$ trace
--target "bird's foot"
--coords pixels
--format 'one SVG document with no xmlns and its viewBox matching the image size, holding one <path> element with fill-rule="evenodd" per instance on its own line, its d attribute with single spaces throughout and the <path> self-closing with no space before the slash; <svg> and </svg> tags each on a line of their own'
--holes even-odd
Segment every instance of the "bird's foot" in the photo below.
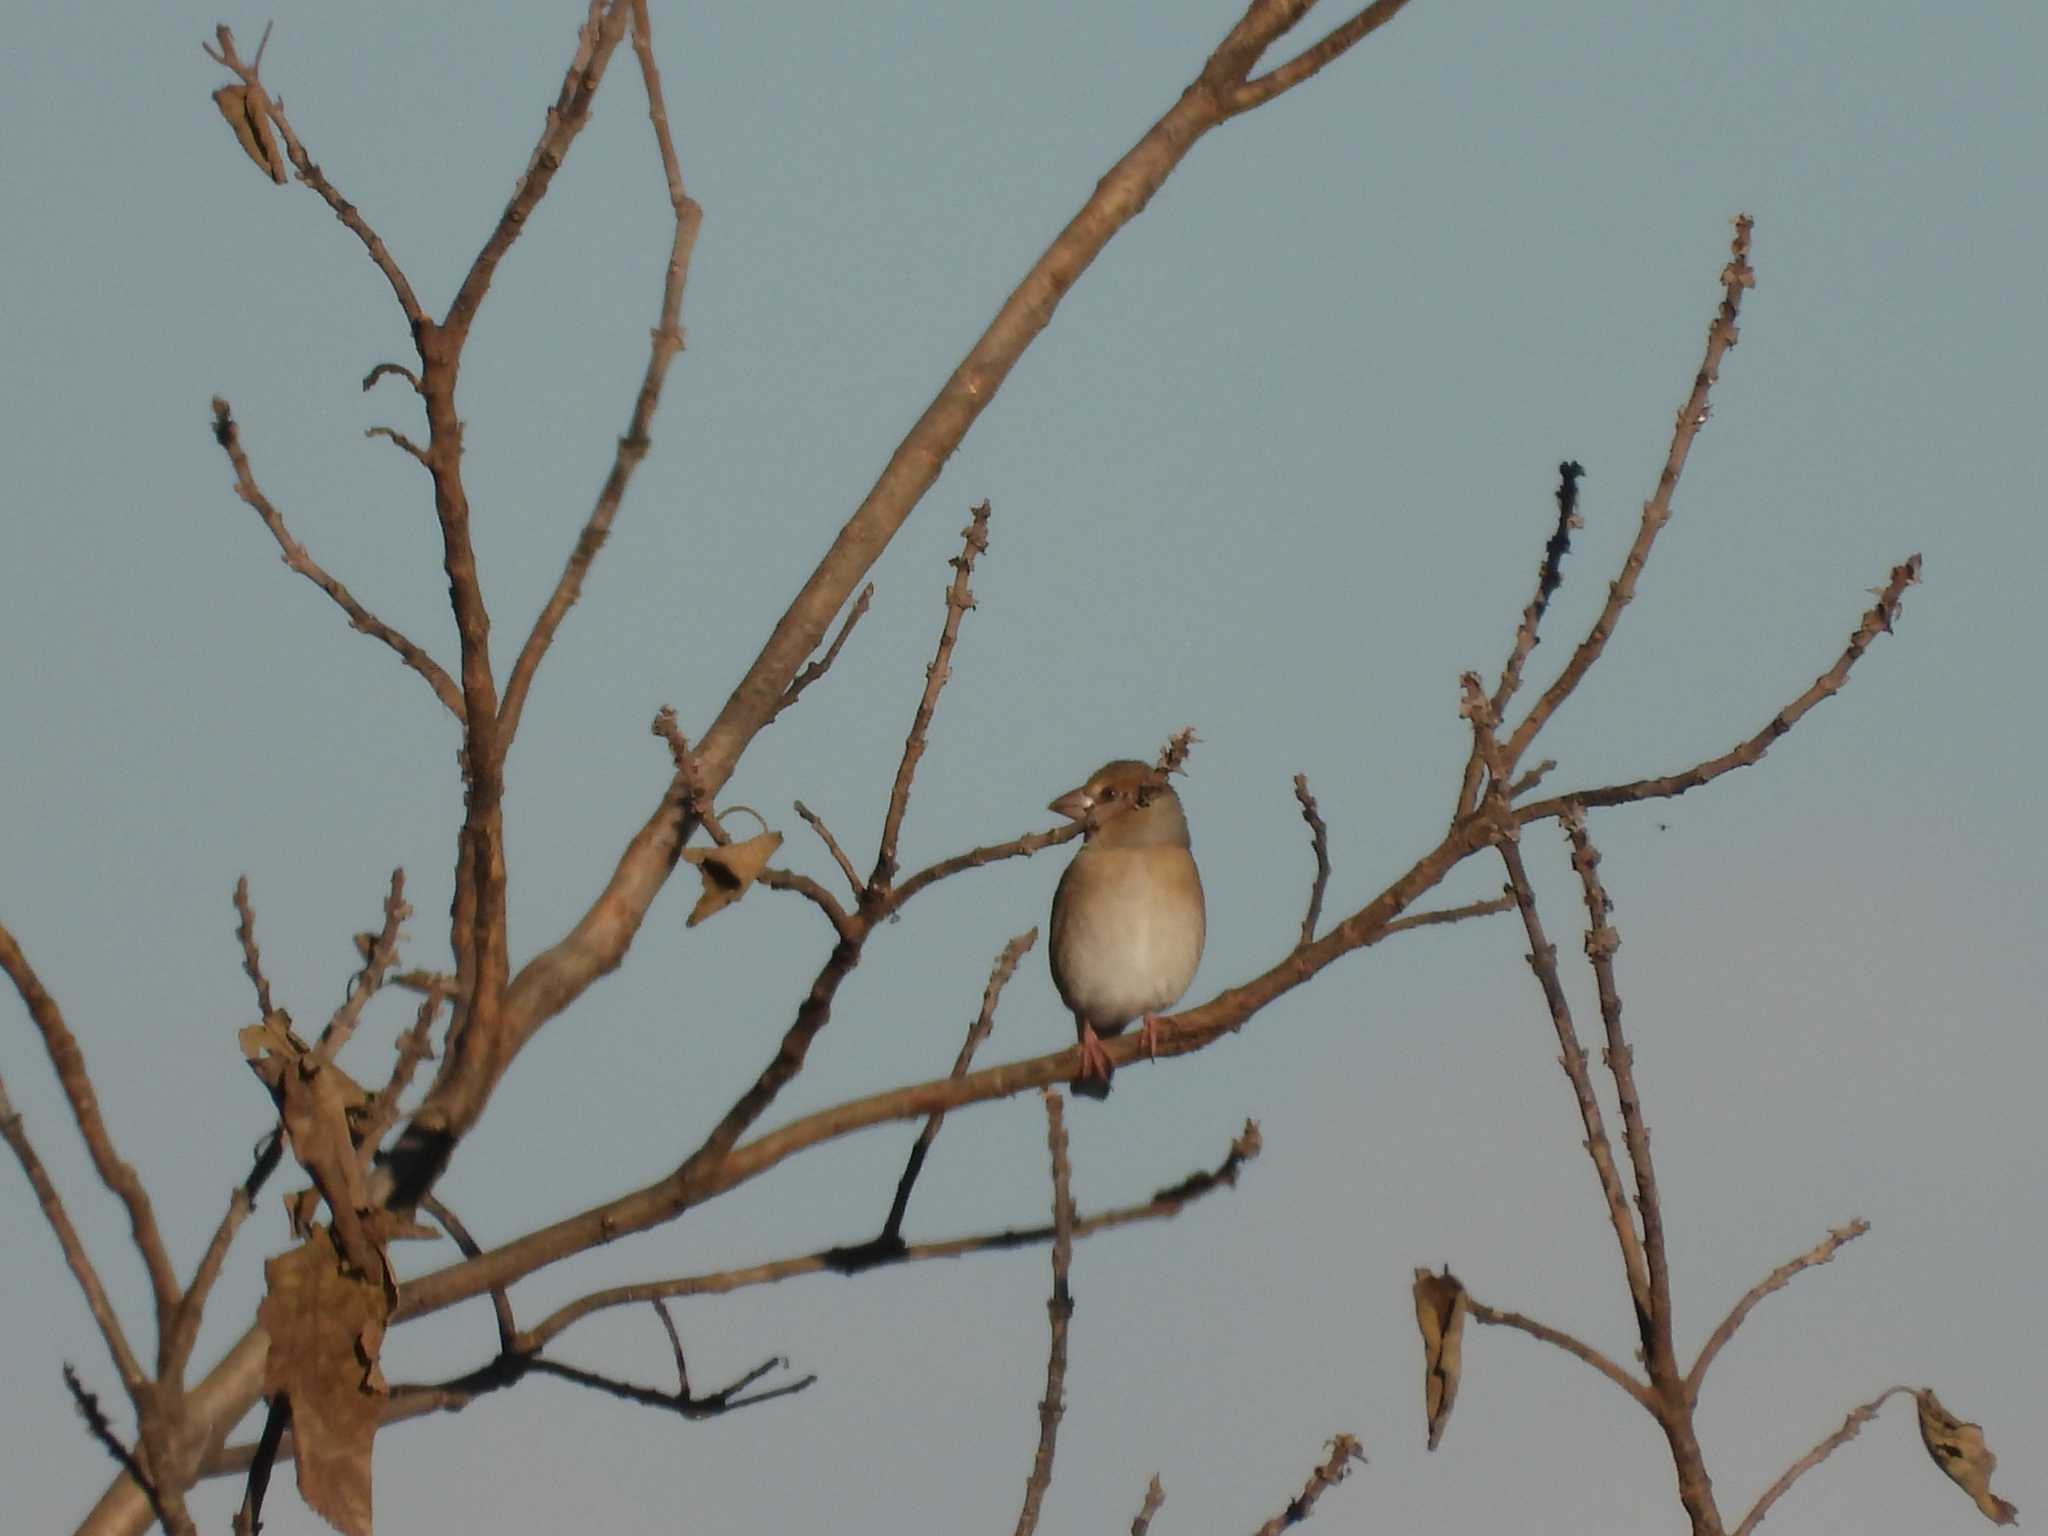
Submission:
<svg viewBox="0 0 2048 1536">
<path fill-rule="evenodd" d="M 1160 1040 L 1161 1018 L 1154 1014 L 1145 1014 L 1141 1020 L 1140 1031 L 1148 1058 L 1157 1059 Z"/>
<path fill-rule="evenodd" d="M 1113 1069 L 1113 1064 L 1101 1039 L 1092 1027 L 1084 1024 L 1079 1033 L 1079 1048 L 1081 1059 L 1081 1070 L 1080 1077 L 1083 1081 L 1094 1079 L 1107 1084 Z"/>
</svg>

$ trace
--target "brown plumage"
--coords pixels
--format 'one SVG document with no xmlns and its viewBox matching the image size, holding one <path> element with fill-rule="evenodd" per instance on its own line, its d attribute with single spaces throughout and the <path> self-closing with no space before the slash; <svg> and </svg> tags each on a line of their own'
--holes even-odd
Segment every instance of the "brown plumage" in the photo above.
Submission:
<svg viewBox="0 0 2048 1536">
<path fill-rule="evenodd" d="M 1053 801 L 1048 809 L 1087 825 L 1086 839 L 1060 879 L 1051 912 L 1049 962 L 1056 989 L 1074 1015 L 1083 1063 L 1074 1091 L 1097 1098 L 1107 1096 L 1112 1065 L 1100 1041 L 1140 1019 L 1150 1041 L 1159 1013 L 1181 999 L 1201 959 L 1205 936 L 1205 902 L 1182 805 L 1164 775 L 1142 761 L 1118 760 L 1108 763 L 1081 786 Z"/>
</svg>

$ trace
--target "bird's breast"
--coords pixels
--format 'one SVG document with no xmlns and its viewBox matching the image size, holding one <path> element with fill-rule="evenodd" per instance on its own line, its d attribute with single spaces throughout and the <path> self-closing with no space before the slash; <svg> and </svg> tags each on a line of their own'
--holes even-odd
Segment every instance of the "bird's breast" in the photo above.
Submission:
<svg viewBox="0 0 2048 1536">
<path fill-rule="evenodd" d="M 1118 1029 L 1138 1018 L 1168 1008 L 1184 994 L 1198 967 L 1205 938 L 1205 909 L 1192 855 L 1184 849 L 1148 848 L 1089 849 L 1076 856 L 1064 874 L 1054 903 L 1049 959 L 1055 983 L 1068 1007 L 1103 1033 Z"/>
</svg>

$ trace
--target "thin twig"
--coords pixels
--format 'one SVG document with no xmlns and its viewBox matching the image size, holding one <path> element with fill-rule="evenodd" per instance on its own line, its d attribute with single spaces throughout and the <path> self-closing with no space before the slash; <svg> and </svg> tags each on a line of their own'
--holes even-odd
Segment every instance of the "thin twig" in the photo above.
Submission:
<svg viewBox="0 0 2048 1536">
<path fill-rule="evenodd" d="M 1731 1536 L 1747 1536 L 1761 1523 L 1771 1506 L 1801 1477 L 1818 1465 L 1841 1446 L 1857 1436 L 1863 1426 L 1874 1420 L 1884 1403 L 1896 1394 L 1915 1395 L 1915 1388 L 1895 1384 L 1871 1400 L 1851 1410 L 1841 1427 L 1821 1441 L 1795 1462 L 1763 1493 L 1733 1532 Z"/>
<path fill-rule="evenodd" d="M 526 1368 L 533 1373 L 547 1375 L 595 1390 L 636 1405 L 664 1409 L 691 1421 L 709 1419 L 805 1391 L 817 1381 L 815 1373 L 742 1397 L 743 1390 L 773 1370 L 789 1368 L 787 1357 L 775 1356 L 751 1369 L 722 1389 L 700 1396 L 643 1387 L 547 1359 L 532 1359 Z"/>
<path fill-rule="evenodd" d="M 922 757 L 938 698 L 951 674 L 950 661 L 965 615 L 974 605 L 970 582 L 976 560 L 987 547 L 991 505 L 984 501 L 970 510 L 970 525 L 962 530 L 963 548 L 949 563 L 955 573 L 947 589 L 942 631 L 906 741 L 888 803 L 873 874 L 868 884 L 871 890 L 885 892 L 892 886 L 897 869 L 898 842 L 917 766 Z"/>
<path fill-rule="evenodd" d="M 446 978 L 429 978 L 412 1026 L 398 1037 L 393 1068 L 384 1086 L 369 1100 L 355 1127 L 358 1145 L 365 1161 L 373 1157 L 387 1130 L 396 1121 L 401 1098 L 421 1062 L 432 1057 L 431 1029 L 446 994 L 442 984 Z M 404 978 L 392 977 L 393 984 L 401 983 Z"/>
<path fill-rule="evenodd" d="M 1745 1293 L 1716 1328 L 1703 1347 L 1686 1379 L 1687 1399 L 1696 1403 L 1707 1371 L 1713 1360 L 1733 1337 L 1749 1313 L 1765 1297 L 1781 1289 L 1802 1271 L 1829 1262 L 1840 1248 L 1868 1232 L 1870 1223 L 1858 1217 L 1842 1227 L 1831 1230 L 1826 1238 L 1815 1247 L 1779 1266 Z"/>
<path fill-rule="evenodd" d="M 958 1052 L 950 1076 L 956 1079 L 965 1076 L 979 1047 L 992 1031 L 997 1004 L 1020 959 L 1035 945 L 1039 932 L 1035 927 L 1010 939 L 994 962 L 985 988 L 981 1007 Z M 902 1224 L 912 1192 L 945 1116 L 941 1111 L 928 1117 L 909 1154 L 878 1241 L 884 1244 L 899 1242 Z"/>
<path fill-rule="evenodd" d="M 135 1169 L 119 1157 L 104 1119 L 81 1049 L 65 1022 L 59 1006 L 42 985 L 10 931 L 0 925 L 0 967 L 12 981 L 40 1035 L 76 1125 L 102 1182 L 128 1212 L 131 1237 L 150 1280 L 160 1343 L 169 1335 L 181 1290 L 148 1196 Z M 86 1298 L 131 1398 L 144 1387 L 144 1377 L 83 1248 L 13 1109 L 0 1091 L 0 1126 L 27 1174 Z"/>
<path fill-rule="evenodd" d="M 1540 626 L 1552 596 L 1561 584 L 1563 559 L 1569 553 L 1571 533 L 1583 524 L 1577 512 L 1578 482 L 1585 472 L 1575 460 L 1559 464 L 1559 484 L 1554 497 L 1558 509 L 1556 522 L 1540 563 L 1536 589 L 1523 614 L 1491 701 L 1494 718 L 1501 719 L 1519 686 L 1526 661 L 1540 641 Z M 1478 804 L 1481 764 L 1476 741 L 1464 771 L 1455 815 L 1466 815 Z"/>
<path fill-rule="evenodd" d="M 799 800 L 794 803 L 794 808 L 801 819 L 805 821 L 823 841 L 842 871 L 856 900 L 863 896 L 863 884 L 851 861 L 822 819 Z"/>
<path fill-rule="evenodd" d="M 408 382 L 416 394 L 424 395 L 426 389 L 416 372 L 397 362 L 385 361 L 373 366 L 364 377 L 361 387 L 366 394 L 385 376 L 396 376 Z"/>
<path fill-rule="evenodd" d="M 1478 1323 L 1516 1330 L 1561 1349 L 1591 1366 L 1630 1395 L 1637 1403 L 1652 1413 L 1656 1413 L 1655 1398 L 1650 1387 L 1599 1350 L 1560 1330 L 1519 1313 L 1494 1309 L 1473 1300 L 1467 1292 L 1468 1315 Z"/>
<path fill-rule="evenodd" d="M 477 1258 L 482 1250 L 456 1213 L 437 1196 L 430 1194 L 423 1198 L 420 1208 L 435 1219 L 466 1258 Z M 501 1352 L 514 1353 L 514 1342 L 520 1336 L 507 1291 L 501 1287 L 493 1289 L 491 1296 Z"/>
<path fill-rule="evenodd" d="M 1165 1492 L 1160 1477 L 1155 1472 L 1150 1479 L 1141 1507 L 1131 1525 L 1131 1536 L 1147 1536 L 1153 1518 L 1165 1502 Z"/>
<path fill-rule="evenodd" d="M 284 1153 L 284 1136 L 281 1124 L 259 1140 L 249 1173 L 230 1195 L 229 1205 L 178 1306 L 168 1338 L 160 1347 L 160 1378 L 180 1392 L 208 1299 L 221 1271 L 233 1239 L 254 1208 L 257 1195 L 280 1164 Z"/>
<path fill-rule="evenodd" d="M 449 309 L 443 328 L 460 336 L 466 333 L 486 294 L 498 265 L 527 225 L 589 117 L 596 92 L 618 43 L 624 37 L 629 10 L 627 0 L 610 0 L 606 9 L 592 4 L 555 104 L 548 110 L 545 126 L 501 216 L 473 263 Z"/>
<path fill-rule="evenodd" d="M 1455 907 L 1414 913 L 1391 921 L 1384 926 L 1383 934 L 1388 935 L 1412 929 L 1451 924 L 1474 918 L 1515 910 L 1515 898 L 1509 894 Z"/>
<path fill-rule="evenodd" d="M 1064 1411 L 1064 1379 L 1067 1361 L 1067 1335 L 1074 1308 L 1069 1286 L 1074 1220 L 1067 1141 L 1063 1120 L 1063 1095 L 1048 1088 L 1043 1095 L 1047 1119 L 1053 1190 L 1052 1290 L 1047 1306 L 1050 1322 L 1050 1342 L 1044 1395 L 1039 1406 L 1040 1434 L 1015 1532 L 1017 1536 L 1031 1536 L 1037 1526 L 1042 1500 L 1052 1478 L 1058 1430 Z"/>
<path fill-rule="evenodd" d="M 1320 814 L 1304 773 L 1294 775 L 1294 793 L 1301 807 L 1302 815 L 1311 832 L 1315 871 L 1307 911 L 1302 924 L 1300 942 L 1304 947 L 1313 941 L 1331 868 L 1328 851 L 1327 828 Z"/>
<path fill-rule="evenodd" d="M 461 692 L 445 670 L 409 638 L 368 611 L 343 584 L 327 573 L 291 534 L 280 513 L 256 483 L 227 400 L 216 396 L 212 401 L 214 434 L 236 474 L 235 491 L 240 498 L 257 513 L 282 550 L 286 566 L 324 591 L 348 617 L 351 627 L 385 644 L 410 668 L 424 679 L 459 722 L 465 714 Z"/>
<path fill-rule="evenodd" d="M 1570 549 L 1572 533 L 1584 524 L 1578 513 L 1578 482 L 1586 472 L 1577 461 L 1565 461 L 1558 466 L 1559 483 L 1554 495 L 1558 515 L 1550 538 L 1546 541 L 1535 593 L 1523 613 L 1510 654 L 1492 698 L 1495 715 L 1501 717 L 1520 686 L 1522 671 L 1529 655 L 1540 642 L 1540 626 L 1549 603 L 1563 579 L 1562 564 Z"/>
<path fill-rule="evenodd" d="M 1307 80 L 1398 13 L 1408 0 L 1375 0 L 1290 61 L 1259 77 L 1248 79 L 1228 91 L 1227 98 L 1232 114 L 1249 111 Z M 1294 12 L 1282 29 L 1290 28 L 1310 7 L 1304 4 L 1269 4 L 1253 6 L 1253 11 Z"/>
<path fill-rule="evenodd" d="M 427 452 L 405 434 L 390 426 L 378 425 L 364 430 L 365 439 L 385 438 L 424 466 L 431 467 Z"/>
<path fill-rule="evenodd" d="M 271 1398 L 267 1406 L 263 1429 L 248 1462 L 243 1501 L 233 1520 L 234 1536 L 257 1536 L 261 1529 L 261 1514 L 271 1478 L 291 1425 L 290 1397 L 279 1392 Z"/>
<path fill-rule="evenodd" d="M 808 664 L 791 682 L 769 723 L 795 704 L 804 691 L 828 672 L 842 649 L 852 629 L 868 610 L 875 590 L 871 581 L 865 585 L 822 657 Z"/>
<path fill-rule="evenodd" d="M 936 862 L 894 886 L 888 897 L 888 910 L 893 913 L 900 910 L 912 898 L 931 885 L 963 871 L 1018 857 L 1024 857 L 1081 837 L 1086 829 L 1083 823 L 1067 822 L 1056 828 L 1025 834 L 1003 843 L 978 847 Z"/>
<path fill-rule="evenodd" d="M 1516 816 L 1524 823 L 1561 815 L 1573 802 L 1589 808 L 1676 797 L 1716 779 L 1729 771 L 1759 763 L 1772 744 L 1796 726 L 1815 705 L 1843 689 L 1852 669 L 1879 636 L 1890 633 L 1899 615 L 1905 590 L 1919 581 L 1921 558 L 1917 553 L 1895 567 L 1872 608 L 1865 613 L 1838 660 L 1751 737 L 1724 755 L 1664 777 L 1577 791 L 1518 807 Z"/>
<path fill-rule="evenodd" d="M 0 1080 L 0 1134 L 15 1155 L 39 1203 L 106 1344 L 125 1388 L 133 1395 L 146 1381 L 142 1366 L 129 1345 L 114 1308 L 54 1184 L 28 1136 L 25 1126 Z"/>
<path fill-rule="evenodd" d="M 514 738 L 533 681 L 563 619 L 579 597 L 585 577 L 606 540 L 635 470 L 651 448 L 650 432 L 672 359 L 684 346 L 681 310 L 695 243 L 702 221 L 702 208 L 687 195 L 669 125 L 660 75 L 652 49 L 650 18 L 645 0 L 632 0 L 632 37 L 668 191 L 674 226 L 658 320 L 652 332 L 649 358 L 629 421 L 596 502 L 551 593 L 517 658 L 498 713 L 505 742 Z"/>
<path fill-rule="evenodd" d="M 1643 1336 L 1647 1369 L 1660 1392 L 1668 1396 L 1680 1384 L 1672 1333 L 1672 1296 L 1660 1198 L 1647 1129 L 1633 1072 L 1633 1053 L 1622 1028 L 1622 1007 L 1613 961 L 1620 946 L 1619 934 L 1608 920 L 1613 907 L 1598 873 L 1600 855 L 1589 836 L 1583 811 L 1575 808 L 1563 817 L 1573 866 L 1580 876 L 1589 921 L 1584 948 L 1595 976 L 1597 997 L 1606 1039 L 1605 1063 L 1614 1081 L 1626 1145 L 1634 1176 L 1635 1203 L 1641 1219 L 1641 1240 L 1649 1281 L 1649 1324 Z"/>
<path fill-rule="evenodd" d="M 1338 1434 L 1330 1443 L 1330 1454 L 1326 1462 L 1314 1469 L 1302 1491 L 1280 1513 L 1260 1527 L 1257 1536 L 1275 1536 L 1307 1519 L 1324 1491 L 1344 1479 L 1348 1474 L 1354 1461 L 1362 1465 L 1366 1460 L 1359 1441 L 1350 1434 Z"/>
<path fill-rule="evenodd" d="M 816 879 L 778 867 L 770 866 L 762 869 L 757 877 L 758 883 L 772 889 L 788 891 L 803 896 L 819 909 L 839 937 L 844 938 L 856 935 L 860 928 L 859 920 L 840 906 L 836 897 Z"/>
<path fill-rule="evenodd" d="M 313 1055 L 320 1066 L 331 1065 L 354 1032 L 364 1006 L 380 987 L 385 973 L 396 960 L 401 925 L 413 912 L 404 899 L 405 876 L 402 867 L 392 873 L 385 902 L 383 926 L 369 947 L 362 968 L 351 981 L 347 996 L 325 1027 Z"/>
<path fill-rule="evenodd" d="M 1710 326 L 1703 360 L 1687 400 L 1678 413 L 1672 439 L 1655 493 L 1645 504 L 1639 529 L 1602 611 L 1562 671 L 1505 743 L 1504 760 L 1510 771 L 1557 708 L 1570 696 L 1603 650 L 1630 600 L 1655 540 L 1671 515 L 1671 501 L 1698 430 L 1708 419 L 1710 394 L 1723 359 L 1738 339 L 1737 319 L 1744 292 L 1755 285 L 1755 274 L 1748 261 L 1753 220 L 1743 214 L 1735 219 L 1730 261 L 1721 274 L 1724 297 Z"/>
<path fill-rule="evenodd" d="M 121 1439 L 106 1416 L 96 1395 L 87 1388 L 71 1364 L 67 1361 L 62 1367 L 62 1376 L 75 1408 L 91 1436 L 127 1474 L 143 1488 L 155 1506 L 157 1498 L 153 1480 L 146 1476 L 140 1459 Z M 161 1522 L 163 1517 L 159 1506 L 158 1517 Z"/>
<path fill-rule="evenodd" d="M 244 970 L 255 989 L 260 1017 L 268 1019 L 274 1011 L 270 987 L 263 970 L 255 933 L 255 921 L 247 877 L 243 875 L 237 879 L 233 899 L 238 918 L 236 933 L 242 950 Z"/>
<path fill-rule="evenodd" d="M 1496 847 L 1509 877 L 1509 890 L 1521 914 L 1530 946 L 1527 960 L 1543 994 L 1561 1050 L 1560 1063 L 1572 1087 L 1586 1135 L 1585 1148 L 1594 1165 L 1624 1263 L 1625 1272 L 1643 1336 L 1648 1337 L 1652 1312 L 1648 1267 L 1642 1245 L 1613 1156 L 1612 1145 L 1557 968 L 1555 946 L 1548 943 L 1519 847 L 1519 828 L 1506 796 L 1505 755 L 1494 733 L 1497 722 L 1477 674 L 1467 672 L 1461 680 L 1464 693 L 1463 711 L 1470 720 L 1489 784 L 1481 805 L 1482 817 L 1492 823 Z"/>
<path fill-rule="evenodd" d="M 1047 1224 L 917 1244 L 886 1245 L 874 1241 L 731 1270 L 611 1288 L 564 1305 L 514 1341 L 521 1353 L 536 1352 L 577 1322 L 598 1312 L 668 1298 L 724 1294 L 807 1275 L 832 1274 L 846 1276 L 907 1264 L 1033 1247 L 1051 1240 L 1055 1229 Z M 1234 1188 L 1242 1169 L 1259 1155 L 1263 1142 L 1257 1126 L 1248 1121 L 1219 1166 L 1196 1172 L 1139 1203 L 1076 1218 L 1073 1231 L 1077 1240 L 1130 1225 L 1174 1218 L 1191 1205 L 1220 1189 Z"/>
</svg>

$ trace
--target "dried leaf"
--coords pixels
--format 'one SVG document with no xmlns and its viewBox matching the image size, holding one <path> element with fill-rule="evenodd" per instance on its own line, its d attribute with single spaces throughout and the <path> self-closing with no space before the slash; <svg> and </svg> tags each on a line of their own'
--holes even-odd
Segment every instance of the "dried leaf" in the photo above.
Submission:
<svg viewBox="0 0 2048 1536">
<path fill-rule="evenodd" d="M 279 185 L 287 181 L 284 163 L 269 120 L 267 100 L 261 90 L 238 84 L 221 87 L 213 93 L 213 99 L 246 154 Z"/>
<path fill-rule="evenodd" d="M 681 856 L 699 869 L 703 890 L 685 925 L 691 928 L 730 904 L 740 900 L 782 843 L 782 834 L 770 831 L 724 846 L 693 847 L 684 849 Z"/>
<path fill-rule="evenodd" d="M 268 1292 L 259 1310 L 259 1322 L 269 1336 L 264 1392 L 287 1399 L 295 1442 L 298 1487 L 307 1505 L 345 1536 L 372 1536 L 371 1452 L 385 1393 L 378 1361 L 394 1293 L 385 1278 L 360 1276 L 344 1263 L 328 1229 L 317 1227 L 306 1243 L 265 1263 Z"/>
<path fill-rule="evenodd" d="M 1986 1444 L 1980 1426 L 1958 1420 L 1944 1408 L 1931 1388 L 1915 1392 L 1922 1441 L 1935 1464 L 1969 1496 L 1987 1519 L 1998 1525 L 2016 1525 L 2016 1506 L 1992 1494 L 1988 1483 L 1998 1461 Z"/>
<path fill-rule="evenodd" d="M 1469 1308 L 1464 1288 L 1446 1267 L 1440 1276 L 1422 1268 L 1414 1271 L 1413 1297 L 1425 1351 L 1425 1404 L 1429 1451 L 1438 1446 L 1454 1404 L 1460 1380 L 1462 1331 Z"/>
</svg>

